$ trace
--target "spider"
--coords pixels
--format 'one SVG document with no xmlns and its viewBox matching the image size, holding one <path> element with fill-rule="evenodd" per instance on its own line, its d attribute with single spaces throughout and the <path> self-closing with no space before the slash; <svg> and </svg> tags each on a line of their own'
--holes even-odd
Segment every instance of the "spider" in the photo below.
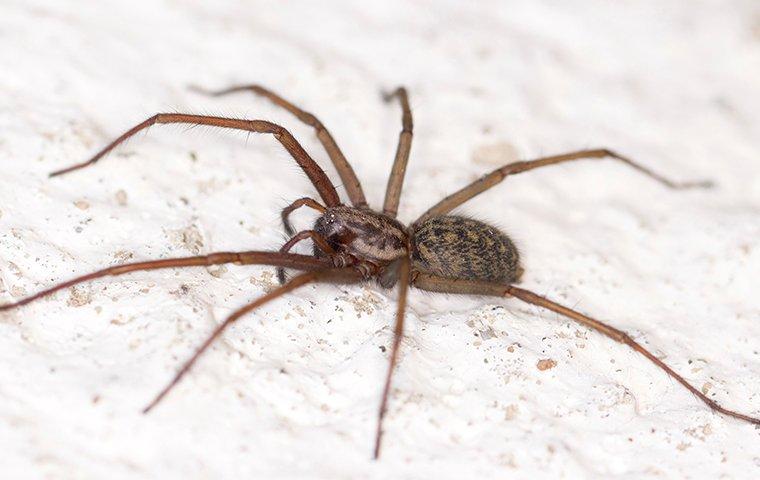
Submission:
<svg viewBox="0 0 760 480">
<path fill-rule="evenodd" d="M 0 305 L 0 311 L 11 310 L 80 283 L 107 276 L 121 275 L 135 271 L 232 263 L 242 265 L 268 265 L 277 267 L 280 286 L 236 310 L 219 324 L 170 381 L 142 411 L 146 414 L 163 399 L 229 325 L 256 308 L 306 284 L 321 282 L 355 282 L 374 280 L 384 288 L 398 287 L 398 300 L 388 365 L 377 418 L 373 457 L 379 458 L 391 383 L 404 330 L 404 314 L 409 286 L 427 291 L 515 298 L 560 314 L 632 348 L 664 371 L 714 411 L 754 424 L 760 424 L 759 419 L 723 407 L 708 397 L 623 331 L 515 285 L 523 273 L 517 248 L 508 236 L 493 226 L 470 218 L 449 214 L 452 210 L 503 181 L 506 177 L 542 167 L 584 159 L 615 159 L 673 190 L 710 187 L 710 182 L 676 183 L 609 149 L 591 149 L 511 163 L 498 168 L 438 202 L 408 226 L 402 225 L 396 217 L 413 135 L 413 121 L 406 88 L 401 87 L 383 95 L 386 102 L 398 99 L 402 110 L 402 126 L 381 212 L 371 210 L 357 176 L 326 127 L 313 115 L 301 109 L 270 90 L 258 85 L 243 85 L 216 91 L 193 88 L 196 92 L 216 96 L 248 91 L 265 98 L 294 115 L 302 122 L 312 127 L 345 186 L 350 205 L 343 204 L 331 180 L 287 129 L 268 121 L 176 113 L 159 113 L 132 127 L 85 162 L 50 173 L 52 177 L 93 165 L 120 144 L 140 131 L 156 124 L 204 125 L 272 135 L 287 151 L 306 174 L 321 198 L 321 202 L 311 197 L 300 198 L 281 211 L 283 226 L 290 238 L 279 251 L 216 252 L 207 255 L 128 263 L 103 269 L 63 282 L 13 303 Z M 289 219 L 292 212 L 302 207 L 314 209 L 320 214 L 312 229 L 294 232 Z M 296 244 L 308 238 L 313 242 L 313 255 L 289 253 Z M 288 280 L 284 276 L 284 268 L 302 271 Z"/>
</svg>

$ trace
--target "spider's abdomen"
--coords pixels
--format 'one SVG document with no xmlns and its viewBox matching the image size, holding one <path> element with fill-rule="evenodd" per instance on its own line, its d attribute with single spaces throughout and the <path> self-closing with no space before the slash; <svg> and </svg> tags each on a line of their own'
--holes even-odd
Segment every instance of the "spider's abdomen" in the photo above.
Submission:
<svg viewBox="0 0 760 480">
<path fill-rule="evenodd" d="M 479 221 L 459 216 L 442 216 L 427 220 L 415 229 L 412 239 L 412 265 L 415 270 L 446 278 L 484 281 L 505 284 L 512 283 L 518 280 L 522 272 L 519 262 L 519 253 L 513 242 L 503 233 L 494 227 Z"/>
<path fill-rule="evenodd" d="M 369 210 L 364 210 L 346 206 L 329 207 L 324 214 L 316 220 L 314 230 L 324 237 L 327 241 L 336 251 L 351 255 L 362 261 L 368 261 L 380 266 L 385 265 L 406 254 L 407 246 L 407 237 L 403 225 L 391 217 Z"/>
</svg>

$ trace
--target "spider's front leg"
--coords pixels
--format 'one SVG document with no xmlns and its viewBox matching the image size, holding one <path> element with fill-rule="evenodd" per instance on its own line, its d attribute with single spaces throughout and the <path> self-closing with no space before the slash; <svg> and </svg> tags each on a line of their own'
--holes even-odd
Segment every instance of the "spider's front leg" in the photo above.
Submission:
<svg viewBox="0 0 760 480">
<path fill-rule="evenodd" d="M 331 262 L 333 267 L 337 268 L 354 267 L 365 279 L 375 273 L 375 269 L 371 269 L 362 262 L 359 262 L 355 257 L 341 252 L 337 252 L 327 241 L 324 237 L 314 230 L 304 230 L 291 237 L 279 250 L 280 253 L 287 253 L 298 243 L 309 238 L 313 241 L 315 248 L 315 256 L 319 258 L 324 256 Z M 285 283 L 285 277 L 284 268 L 278 266 L 277 271 L 278 280 L 281 285 Z"/>
<path fill-rule="evenodd" d="M 402 129 L 400 133 L 397 148 L 396 155 L 388 181 L 383 208 L 383 213 L 391 217 L 395 218 L 397 214 L 403 184 L 412 143 L 413 133 L 413 121 L 406 88 L 399 87 L 393 91 L 383 95 L 383 99 L 387 102 L 394 98 L 398 98 L 402 108 Z"/>
<path fill-rule="evenodd" d="M 288 111 L 300 120 L 314 129 L 317 137 L 327 153 L 339 175 L 353 205 L 358 208 L 367 208 L 367 203 L 360 183 L 353 169 L 330 133 L 321 121 L 314 115 L 296 106 L 271 90 L 256 84 L 232 86 L 221 90 L 210 90 L 195 86 L 190 86 L 191 90 L 207 95 L 216 96 L 222 96 L 243 91 L 248 91 L 262 97 L 266 98 L 276 105 Z"/>
<path fill-rule="evenodd" d="M 59 291 L 93 280 L 110 276 L 121 276 L 132 272 L 185 267 L 205 267 L 213 265 L 229 264 L 248 265 L 271 265 L 309 271 L 330 269 L 331 265 L 326 259 L 294 254 L 263 251 L 247 251 L 243 252 L 217 252 L 200 256 L 161 259 L 123 264 L 102 269 L 61 282 L 41 291 L 12 303 L 0 304 L 0 312 L 12 310 L 35 301 Z"/>
<path fill-rule="evenodd" d="M 250 120 L 201 115 L 174 113 L 158 113 L 129 129 L 103 148 L 87 161 L 52 172 L 49 176 L 54 177 L 87 167 L 96 163 L 118 146 L 139 132 L 155 124 L 184 124 L 196 126 L 200 125 L 272 135 L 286 150 L 301 168 L 318 192 L 327 206 L 336 206 L 341 204 L 340 198 L 332 183 L 325 173 L 304 149 L 288 130 L 276 124 L 263 120 Z"/>
<path fill-rule="evenodd" d="M 292 212 L 304 206 L 307 206 L 317 211 L 321 214 L 326 213 L 326 207 L 325 207 L 315 200 L 309 197 L 304 197 L 297 200 L 282 210 L 281 215 L 284 229 L 287 235 L 291 236 L 294 234 L 294 230 L 290 222 L 289 218 Z"/>
</svg>

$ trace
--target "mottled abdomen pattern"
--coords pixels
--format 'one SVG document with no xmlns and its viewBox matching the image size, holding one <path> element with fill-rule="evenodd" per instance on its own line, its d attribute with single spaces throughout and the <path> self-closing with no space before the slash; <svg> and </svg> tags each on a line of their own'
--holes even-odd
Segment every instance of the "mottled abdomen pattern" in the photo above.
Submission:
<svg viewBox="0 0 760 480">
<path fill-rule="evenodd" d="M 479 221 L 459 216 L 440 216 L 426 221 L 414 231 L 412 243 L 412 263 L 415 270 L 453 279 L 479 280 L 507 284 L 518 280 L 522 270 L 519 264 L 519 256 L 516 246 L 506 235 L 494 227 Z"/>
</svg>

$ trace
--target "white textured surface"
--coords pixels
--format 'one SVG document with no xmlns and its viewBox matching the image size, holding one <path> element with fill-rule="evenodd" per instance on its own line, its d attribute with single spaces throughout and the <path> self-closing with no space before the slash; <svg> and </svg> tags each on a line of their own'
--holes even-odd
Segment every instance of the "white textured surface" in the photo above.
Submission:
<svg viewBox="0 0 760 480">
<path fill-rule="evenodd" d="M 506 228 L 522 246 L 527 271 L 523 285 L 628 330 L 720 403 L 760 416 L 760 113 L 760 10 L 755 1 L 522 2 L 502 7 L 496 2 L 352 2 L 234 3 L 185 1 L 113 3 L 4 1 L 0 15 L 0 300 L 9 301 L 71 276 L 118 262 L 233 249 L 277 248 L 281 242 L 278 209 L 314 189 L 272 139 L 197 129 L 154 127 L 93 168 L 51 181 L 45 173 L 83 159 L 128 127 L 158 111 L 208 112 L 272 119 L 286 124 L 326 168 L 326 157 L 308 128 L 260 100 L 244 95 L 220 99 L 200 98 L 184 88 L 192 82 L 212 88 L 253 81 L 270 86 L 321 117 L 352 161 L 374 205 L 379 205 L 400 124 L 400 109 L 380 103 L 378 90 L 405 83 L 410 89 L 417 127 L 400 217 L 408 222 L 443 196 L 505 161 L 593 146 L 611 146 L 675 179 L 713 178 L 720 187 L 710 192 L 672 192 L 612 161 L 577 163 L 515 177 L 462 209 Z M 261 294 L 272 281 L 272 268 L 236 268 L 149 272 L 100 281 L 0 316 L 0 454 L 3 478 L 505 478 L 652 477 L 757 478 L 760 474 L 760 429 L 714 414 L 638 354 L 565 320 L 514 301 L 412 292 L 402 355 L 392 397 L 383 459 L 370 462 L 373 431 L 386 358 L 378 347 L 389 344 L 395 294 L 372 286 L 308 287 L 245 318 L 225 335 L 160 407 L 147 417 L 138 413 L 217 322 L 234 308 Z M 542 358 L 556 361 L 556 367 L 541 372 L 536 365 Z"/>
</svg>

